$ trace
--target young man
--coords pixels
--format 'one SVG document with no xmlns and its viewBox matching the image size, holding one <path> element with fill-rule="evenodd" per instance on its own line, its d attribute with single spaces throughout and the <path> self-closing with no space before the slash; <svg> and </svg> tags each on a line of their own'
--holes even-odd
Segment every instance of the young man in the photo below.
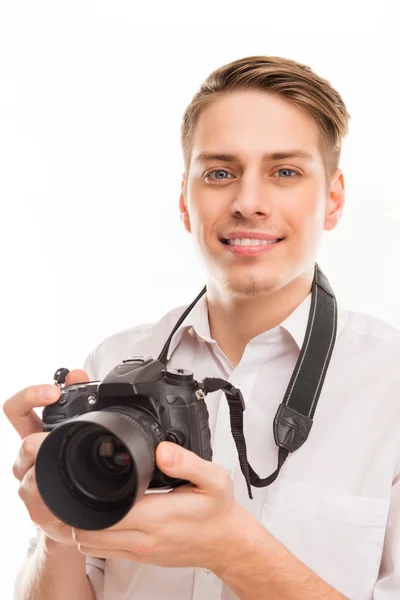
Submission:
<svg viewBox="0 0 400 600">
<path fill-rule="evenodd" d="M 308 440 L 288 457 L 273 485 L 252 489 L 254 499 L 249 499 L 230 430 L 229 411 L 225 397 L 218 391 L 207 395 L 214 461 L 208 462 L 174 444 L 163 442 L 157 447 L 156 462 L 165 474 L 189 480 L 192 485 L 178 488 L 168 494 L 143 496 L 120 523 L 103 531 L 72 530 L 52 516 L 37 493 L 33 464 L 45 435 L 32 408 L 53 403 L 60 395 L 57 386 L 30 387 L 10 398 L 3 409 L 24 441 L 13 471 L 21 482 L 20 495 L 39 531 L 17 583 L 18 599 L 32 599 L 172 600 L 339 600 L 393 600 L 400 597 L 400 333 L 377 319 L 338 308 L 336 342 Z M 344 176 L 338 167 L 342 137 L 347 133 L 348 112 L 338 93 L 307 66 L 276 57 L 250 57 L 225 66 L 211 74 L 186 111 L 182 131 L 185 171 L 180 200 L 181 217 L 207 267 L 207 291 L 175 333 L 169 349 L 169 367 L 193 370 L 196 379 L 222 377 L 241 389 L 245 400 L 244 426 L 249 462 L 262 478 L 275 471 L 278 453 L 272 430 L 274 415 L 284 395 L 305 339 L 317 251 L 323 230 L 331 230 L 338 224 L 344 205 Z M 84 371 L 70 372 L 66 383 L 102 378 L 122 359 L 136 355 L 158 355 L 184 307 L 172 311 L 154 325 L 131 329 L 108 338 L 89 356 Z"/>
</svg>

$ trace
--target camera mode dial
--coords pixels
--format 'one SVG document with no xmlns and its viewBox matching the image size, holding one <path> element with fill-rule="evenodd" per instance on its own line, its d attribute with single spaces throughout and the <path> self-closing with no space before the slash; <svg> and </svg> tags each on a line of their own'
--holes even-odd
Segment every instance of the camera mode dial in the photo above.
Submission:
<svg viewBox="0 0 400 600">
<path fill-rule="evenodd" d="M 164 379 L 165 382 L 174 385 L 182 385 L 180 386 L 188 385 L 190 386 L 195 384 L 194 378 L 192 372 L 181 368 L 176 369 L 168 369 L 165 374 Z"/>
</svg>

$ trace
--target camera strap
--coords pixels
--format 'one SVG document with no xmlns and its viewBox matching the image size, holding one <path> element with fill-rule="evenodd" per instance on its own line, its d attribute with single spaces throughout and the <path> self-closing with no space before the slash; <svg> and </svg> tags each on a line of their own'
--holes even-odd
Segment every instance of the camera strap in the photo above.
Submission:
<svg viewBox="0 0 400 600">
<path fill-rule="evenodd" d="M 273 425 L 274 439 L 279 448 L 277 470 L 263 480 L 257 475 L 248 462 L 246 445 L 243 429 L 243 415 L 245 404 L 241 391 L 228 382 L 220 378 L 206 378 L 198 383 L 196 394 L 200 399 L 212 391 L 223 390 L 229 405 L 231 429 L 237 450 L 241 469 L 246 481 L 249 497 L 252 498 L 251 487 L 267 487 L 275 481 L 288 455 L 301 447 L 308 437 L 313 423 L 313 419 L 335 343 L 337 330 L 337 306 L 336 299 L 327 279 L 316 263 L 313 282 L 311 305 L 304 341 L 294 370 L 284 397 L 275 416 Z M 167 340 L 158 359 L 166 365 L 169 345 L 173 335 L 197 302 L 206 291 L 206 286 L 181 316 Z"/>
</svg>

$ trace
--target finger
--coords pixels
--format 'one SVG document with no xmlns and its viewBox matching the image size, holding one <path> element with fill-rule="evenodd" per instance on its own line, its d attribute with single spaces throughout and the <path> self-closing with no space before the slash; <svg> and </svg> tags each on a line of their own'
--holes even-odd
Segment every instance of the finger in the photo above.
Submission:
<svg viewBox="0 0 400 600">
<path fill-rule="evenodd" d="M 160 515 L 160 505 L 159 503 L 162 498 L 156 498 L 159 494 L 144 495 L 139 501 L 137 501 L 124 517 L 119 521 L 113 525 L 103 530 L 102 530 L 105 534 L 112 531 L 121 530 L 133 530 L 145 532 L 156 529 L 158 525 L 157 517 Z"/>
<path fill-rule="evenodd" d="M 73 538 L 79 546 L 89 549 L 91 548 L 115 551 L 127 549 L 129 546 L 129 551 L 141 555 L 148 555 L 153 552 L 157 544 L 157 539 L 153 536 L 141 531 L 131 530 L 107 531 L 92 531 L 90 532 L 73 528 L 72 533 Z"/>
<path fill-rule="evenodd" d="M 147 494 L 140 498 L 122 519 L 113 525 L 100 531 L 106 534 L 109 532 L 120 530 L 131 530 L 140 531 L 144 533 L 151 534 L 155 532 L 160 527 L 160 523 L 164 519 L 168 519 L 169 515 L 174 511 L 169 507 L 168 498 L 171 494 L 166 492 L 165 494 Z M 93 530 L 87 530 L 82 529 L 78 530 L 89 534 L 93 534 Z M 179 506 L 178 510 L 182 509 Z"/>
<path fill-rule="evenodd" d="M 3 411 L 21 438 L 24 438 L 31 434 L 43 431 L 42 423 L 40 418 L 32 409 L 46 406 L 55 402 L 60 397 L 60 388 L 55 385 L 41 385 L 28 387 L 14 395 L 5 402 L 3 406 Z"/>
<path fill-rule="evenodd" d="M 224 493 L 230 481 L 228 473 L 221 466 L 201 458 L 196 454 L 176 444 L 169 442 L 161 442 L 156 449 L 156 457 L 157 465 L 163 473 L 172 477 L 189 481 L 200 490 L 209 491 L 216 493 Z"/>
<path fill-rule="evenodd" d="M 196 487 L 192 485 L 186 485 L 173 489 L 167 493 L 147 494 L 138 501 L 120 521 L 110 527 L 103 529 L 104 533 L 121 530 L 133 530 L 156 536 L 159 531 L 161 531 L 166 523 L 170 523 L 175 519 L 181 520 L 187 517 L 193 520 L 201 513 L 202 509 L 203 498 Z"/>
<path fill-rule="evenodd" d="M 44 384 L 46 385 L 30 386 L 15 394 L 4 403 L 3 410 L 5 414 L 21 438 L 24 438 L 31 434 L 43 431 L 42 421 L 33 409 L 47 406 L 57 401 L 60 395 L 60 390 L 59 386 L 52 384 Z M 69 384 L 89 381 L 88 375 L 82 370 L 73 370 L 68 375 L 65 382 Z"/>
<path fill-rule="evenodd" d="M 110 550 L 102 548 L 98 548 L 86 547 L 78 545 L 78 550 L 84 555 L 93 557 L 97 558 L 112 559 L 121 559 L 128 560 L 132 562 L 143 562 L 143 558 L 139 555 L 137 556 L 132 553 L 128 551 L 116 550 Z"/>
<path fill-rule="evenodd" d="M 33 465 L 27 472 L 23 478 L 19 486 L 18 491 L 18 495 L 26 505 L 29 511 L 32 504 L 36 504 L 37 500 L 42 503 L 36 484 L 35 469 Z"/>
<path fill-rule="evenodd" d="M 48 509 L 40 495 L 37 487 L 35 471 L 35 467 L 33 466 L 28 470 L 21 483 L 18 490 L 18 495 L 24 503 L 28 511 L 31 520 L 38 525 L 46 523 L 48 525 L 52 523 L 57 523 L 57 519 Z"/>
<path fill-rule="evenodd" d="M 20 482 L 35 462 L 38 451 L 43 441 L 48 434 L 42 432 L 29 435 L 23 441 L 20 447 L 19 452 L 13 467 L 13 474 Z"/>
<path fill-rule="evenodd" d="M 88 374 L 83 370 L 80 369 L 76 369 L 69 372 L 66 378 L 65 383 L 67 385 L 75 384 L 80 383 L 85 383 L 89 381 L 90 380 Z"/>
</svg>

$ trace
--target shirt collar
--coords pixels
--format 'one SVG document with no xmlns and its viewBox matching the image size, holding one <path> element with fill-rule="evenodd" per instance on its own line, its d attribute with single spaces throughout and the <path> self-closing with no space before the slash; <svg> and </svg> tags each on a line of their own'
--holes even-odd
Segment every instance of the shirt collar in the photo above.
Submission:
<svg viewBox="0 0 400 600">
<path fill-rule="evenodd" d="M 168 360 L 180 342 L 185 332 L 194 331 L 198 338 L 204 342 L 215 343 L 211 336 L 209 324 L 206 292 L 204 293 L 187 316 L 173 336 L 171 340 L 167 356 Z M 180 312 L 183 313 L 186 307 L 182 307 Z"/>
<path fill-rule="evenodd" d="M 208 315 L 206 292 L 200 299 L 172 337 L 167 356 L 168 360 L 180 342 L 185 332 L 193 331 L 201 341 L 215 344 L 215 340 L 212 339 L 210 331 Z M 273 331 L 280 329 L 286 330 L 291 336 L 299 348 L 301 349 L 305 337 L 311 305 L 311 292 L 282 323 L 273 329 L 261 334 L 257 337 L 267 336 Z M 339 301 L 338 303 L 338 312 L 337 337 L 340 335 L 347 321 L 348 315 L 347 311 Z M 182 312 L 184 311 L 185 307 L 183 307 Z"/>
<path fill-rule="evenodd" d="M 311 306 L 312 293 L 310 293 L 297 307 L 280 325 L 279 327 L 287 331 L 292 337 L 300 350 L 303 344 L 308 323 L 309 314 Z M 340 335 L 347 321 L 347 312 L 342 304 L 337 300 L 338 321 L 337 319 L 337 337 Z"/>
</svg>

